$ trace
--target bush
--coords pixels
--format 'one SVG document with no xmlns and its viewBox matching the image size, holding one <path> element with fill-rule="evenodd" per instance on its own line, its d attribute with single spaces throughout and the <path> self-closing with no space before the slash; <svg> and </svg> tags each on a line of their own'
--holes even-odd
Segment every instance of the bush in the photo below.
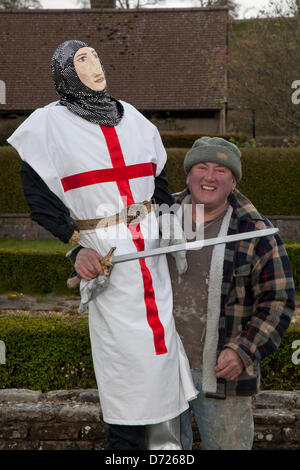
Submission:
<svg viewBox="0 0 300 470">
<path fill-rule="evenodd" d="M 1 269 L 0 288 L 0 292 L 16 291 L 29 294 L 34 293 L 46 293 L 53 292 L 57 294 L 62 294 L 71 292 L 66 285 L 66 281 L 72 269 L 70 261 L 62 254 L 58 252 L 51 253 L 35 252 L 31 252 L 28 250 L 21 250 L 17 251 L 0 249 L 0 263 Z"/>
<path fill-rule="evenodd" d="M 72 270 L 72 266 L 70 262 L 62 251 L 58 251 L 46 252 L 27 249 L 8 249 L 0 248 L 0 264 L 2 273 L 0 277 L 0 293 L 16 291 L 25 294 L 43 293 L 70 294 L 70 289 L 66 286 L 66 281 Z M 300 243 L 286 243 L 285 245 L 291 262 L 296 289 L 300 293 Z M 77 289 L 71 292 L 78 293 Z M 66 248 L 65 253 L 67 252 L 68 248 Z"/>
<path fill-rule="evenodd" d="M 11 136 L 12 134 L 20 125 L 27 117 L 28 116 L 24 116 L 13 119 L 0 119 L 0 146 L 7 146 L 7 138 Z"/>
<path fill-rule="evenodd" d="M 300 292 L 300 244 L 298 243 L 286 243 L 285 246 L 291 263 L 296 290 L 298 292 Z"/>
<path fill-rule="evenodd" d="M 0 388 L 25 388 L 46 392 L 51 390 L 85 388 L 97 388 L 93 369 L 87 317 L 63 317 L 55 315 L 36 315 L 0 314 L 0 339 L 6 343 L 6 364 L 0 366 Z M 293 364 L 291 357 L 293 352 L 292 345 L 293 341 L 300 339 L 300 327 L 292 326 L 287 332 L 276 352 L 262 361 L 262 389 L 295 390 L 300 388 L 300 365 Z"/>
<path fill-rule="evenodd" d="M 258 148 L 242 148 L 242 154 L 243 177 L 238 187 L 253 203 L 259 211 L 266 215 L 287 215 L 300 216 L 300 187 L 299 183 L 300 177 L 300 148 L 282 148 L 260 147 Z M 21 162 L 15 150 L 10 147 L 0 147 L 0 213 L 27 213 L 29 210 L 22 191 L 19 174 Z M 188 148 L 168 148 L 167 174 L 169 182 L 169 188 L 171 192 L 180 192 L 186 185 L 186 176 L 183 169 L 183 160 Z"/>
<path fill-rule="evenodd" d="M 86 317 L 75 317 L 65 318 L 51 315 L 43 316 L 33 316 L 13 314 L 1 314 L 0 319 L 0 340 L 4 341 L 6 346 L 6 364 L 0 366 L 0 388 L 27 388 L 33 390 L 40 390 L 44 392 L 59 389 L 96 388 L 96 383 L 94 375 L 88 329 L 88 322 Z"/>
<path fill-rule="evenodd" d="M 256 208 L 264 215 L 287 215 L 300 216 L 300 205 L 298 201 L 300 200 L 300 148 L 244 148 L 242 151 L 242 166 L 243 176 L 237 187 L 245 196 L 249 198 Z M 170 191 L 175 193 L 180 191 L 186 187 L 186 176 L 183 170 L 183 160 L 188 149 L 168 149 L 168 157 L 166 170 L 168 178 Z"/>
<path fill-rule="evenodd" d="M 20 178 L 21 161 L 13 147 L 0 147 L 0 213 L 28 213 L 29 209 L 23 194 Z"/>
<path fill-rule="evenodd" d="M 204 136 L 215 137 L 217 134 L 212 134 L 206 133 L 204 134 L 188 132 L 168 131 L 159 131 L 165 148 L 191 148 L 194 142 L 198 139 Z M 232 142 L 239 146 L 243 146 L 247 144 L 248 137 L 244 134 L 240 133 L 229 133 L 221 137 Z"/>
<path fill-rule="evenodd" d="M 300 364 L 294 364 L 292 360 L 292 354 L 296 351 L 292 347 L 294 341 L 300 341 L 300 327 L 294 324 L 288 329 L 288 330 L 285 336 L 284 336 L 278 349 L 275 353 L 269 356 L 262 361 L 262 380 L 261 389 L 287 390 L 300 390 Z"/>
<path fill-rule="evenodd" d="M 300 216 L 300 187 L 299 183 L 300 179 L 300 149 L 276 148 L 258 148 L 256 149 L 243 149 L 242 165 L 243 167 L 243 177 L 238 186 L 239 190 L 247 196 L 253 203 L 259 211 L 266 215 L 289 215 Z"/>
</svg>

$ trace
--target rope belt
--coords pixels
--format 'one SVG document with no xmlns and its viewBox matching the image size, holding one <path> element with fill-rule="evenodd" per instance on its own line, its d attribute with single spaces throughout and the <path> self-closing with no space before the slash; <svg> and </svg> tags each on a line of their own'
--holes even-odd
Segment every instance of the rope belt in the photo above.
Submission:
<svg viewBox="0 0 300 470">
<path fill-rule="evenodd" d="M 98 228 L 104 228 L 109 226 L 116 225 L 122 223 L 129 224 L 133 222 L 138 223 L 152 210 L 152 205 L 151 201 L 143 201 L 145 202 L 132 204 L 124 208 L 120 213 L 107 217 L 95 219 L 79 220 L 74 220 L 79 230 L 94 230 Z"/>
</svg>

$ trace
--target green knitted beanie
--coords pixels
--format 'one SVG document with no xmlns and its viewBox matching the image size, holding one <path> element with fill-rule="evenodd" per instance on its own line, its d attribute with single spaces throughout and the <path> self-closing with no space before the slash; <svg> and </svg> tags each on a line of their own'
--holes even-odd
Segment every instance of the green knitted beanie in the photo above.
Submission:
<svg viewBox="0 0 300 470">
<path fill-rule="evenodd" d="M 202 162 L 213 162 L 228 167 L 235 175 L 237 182 L 241 179 L 242 175 L 241 160 L 241 153 L 237 146 L 230 142 L 220 137 L 202 137 L 195 141 L 191 149 L 187 153 L 184 160 L 184 169 L 187 175 L 194 164 Z"/>
</svg>

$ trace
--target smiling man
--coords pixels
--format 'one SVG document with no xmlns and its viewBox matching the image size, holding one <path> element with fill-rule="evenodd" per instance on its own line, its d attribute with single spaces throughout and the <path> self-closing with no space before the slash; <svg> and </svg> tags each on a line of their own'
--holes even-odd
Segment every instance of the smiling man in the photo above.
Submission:
<svg viewBox="0 0 300 470">
<path fill-rule="evenodd" d="M 250 450 L 253 442 L 253 424 L 251 396 L 259 391 L 260 361 L 275 350 L 288 326 L 294 310 L 294 288 L 291 267 L 284 247 L 279 235 L 202 248 L 201 250 L 187 252 L 188 269 L 179 279 L 171 258 L 169 264 L 173 288 L 176 325 L 184 345 L 192 370 L 193 380 L 200 394 L 189 404 L 196 418 L 204 449 L 211 450 Z M 251 202 L 235 188 L 242 176 L 241 153 L 237 146 L 219 137 L 202 137 L 196 141 L 184 159 L 184 168 L 187 175 L 187 189 L 177 196 L 176 201 L 183 209 L 183 213 L 192 212 L 194 234 L 199 240 L 199 233 L 208 238 L 267 228 L 272 224 L 254 208 Z M 181 437 L 183 449 L 191 449 L 193 440 L 189 414 L 188 410 L 181 416 Z M 197 210 L 199 204 L 204 204 L 204 211 Z M 204 212 L 204 220 L 197 217 Z"/>
<path fill-rule="evenodd" d="M 209 162 L 200 162 L 192 167 L 187 176 L 187 185 L 189 186 L 191 194 L 191 200 L 194 212 L 197 204 L 204 204 L 204 220 L 207 221 L 213 219 L 223 212 L 228 206 L 228 194 L 236 187 L 236 177 L 229 168 L 219 163 Z"/>
</svg>

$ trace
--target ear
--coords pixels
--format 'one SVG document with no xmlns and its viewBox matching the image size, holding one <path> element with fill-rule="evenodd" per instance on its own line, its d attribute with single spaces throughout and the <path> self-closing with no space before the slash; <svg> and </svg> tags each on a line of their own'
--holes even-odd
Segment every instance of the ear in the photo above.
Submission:
<svg viewBox="0 0 300 470">
<path fill-rule="evenodd" d="M 233 177 L 232 190 L 232 192 L 235 190 L 237 182 L 236 183 L 236 179 L 237 178 Z"/>
<path fill-rule="evenodd" d="M 186 178 L 186 184 L 188 187 L 189 184 L 189 172 Z"/>
</svg>

